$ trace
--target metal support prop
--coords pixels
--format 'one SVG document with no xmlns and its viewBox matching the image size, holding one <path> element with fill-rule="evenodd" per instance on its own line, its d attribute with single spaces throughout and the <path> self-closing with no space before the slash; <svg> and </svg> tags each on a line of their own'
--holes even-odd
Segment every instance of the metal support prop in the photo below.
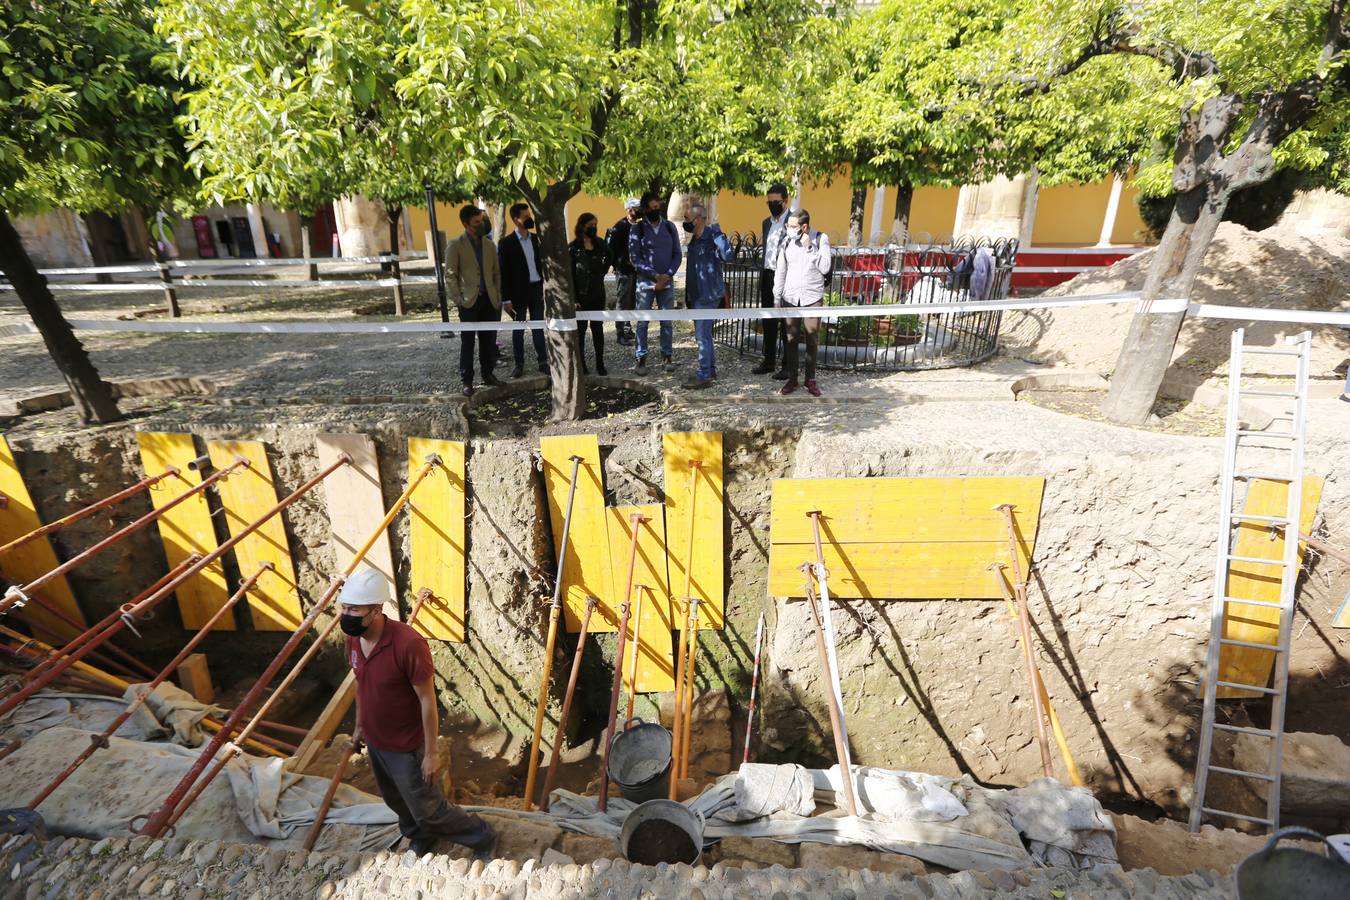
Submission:
<svg viewBox="0 0 1350 900">
<path fill-rule="evenodd" d="M 179 470 L 175 467 L 169 467 L 161 474 L 144 479 L 121 491 L 99 500 L 15 539 L 0 547 L 0 557 L 37 539 L 48 536 L 69 525 L 89 517 L 101 510 L 118 503 L 140 492 L 151 488 L 167 477 L 179 475 Z"/>
<path fill-rule="evenodd" d="M 572 665 L 560 713 L 559 721 L 553 745 L 548 769 L 540 796 L 538 805 L 541 810 L 547 811 L 549 807 L 550 795 L 557 777 L 565 731 L 580 672 L 589 622 L 592 614 L 598 603 L 598 598 L 588 597 L 578 637 Z"/>
<path fill-rule="evenodd" d="M 153 676 L 154 670 L 109 640 L 104 645 L 104 650 L 118 658 L 116 660 L 100 651 L 89 654 L 91 659 L 97 660 L 107 667 L 121 672 L 131 677 L 138 677 L 136 673 L 146 676 Z M 35 593 L 29 598 L 46 611 L 68 625 L 75 634 L 67 643 L 86 640 L 113 619 L 119 617 L 121 612 L 114 612 L 99 625 L 90 628 L 79 622 L 65 612 L 58 606 L 47 599 L 44 595 Z M 49 657 L 36 668 L 25 675 L 25 680 L 30 680 L 52 662 Z"/>
<path fill-rule="evenodd" d="M 601 762 L 602 776 L 598 807 L 601 812 L 606 812 L 609 785 L 608 760 L 614 736 L 622 681 L 622 663 L 630 614 L 630 605 L 633 586 L 638 539 L 640 526 L 646 519 L 641 513 L 631 513 L 629 517 L 631 532 L 627 585 L 622 606 L 616 645 L 614 671 L 609 709 Z"/>
<path fill-rule="evenodd" d="M 306 836 L 303 846 L 304 851 L 312 851 L 319 837 L 336 793 L 356 748 L 354 742 L 346 741 L 337 768 L 330 780 L 314 821 Z"/>
<path fill-rule="evenodd" d="M 832 674 L 826 636 L 817 602 L 815 587 L 812 576 L 813 565 L 805 562 L 801 568 L 805 581 L 804 589 L 808 603 L 821 664 L 827 681 L 827 702 L 837 757 L 839 761 L 848 815 L 857 816 L 857 809 L 851 767 L 846 751 L 848 739 L 838 698 L 829 688 L 828 683 Z"/>
<path fill-rule="evenodd" d="M 200 483 L 136 520 L 29 583 L 11 588 L 0 602 L 0 615 L 27 595 L 42 588 L 55 579 L 65 574 L 91 557 L 154 522 L 175 506 L 202 492 L 238 469 L 250 467 L 251 463 L 243 457 L 238 457 L 234 463 L 204 479 Z"/>
<path fill-rule="evenodd" d="M 828 583 L 828 573 L 823 554 L 820 521 L 822 511 L 817 510 L 807 513 L 812 522 L 814 546 L 816 555 L 815 573 L 819 588 L 820 613 L 825 635 L 830 667 L 829 671 L 830 685 L 833 691 L 843 730 L 847 733 L 847 728 L 837 656 L 835 634 L 832 623 L 831 600 Z M 852 767 L 851 750 L 846 740 L 843 747 L 844 756 L 842 760 Z"/>
<path fill-rule="evenodd" d="M 692 748 L 692 722 L 699 627 L 699 610 L 700 598 L 691 597 L 689 601 L 690 609 L 688 624 L 689 637 L 686 670 L 687 684 L 684 689 L 684 718 L 682 734 L 682 745 L 678 775 L 679 780 L 687 778 L 689 771 L 689 760 Z"/>
<path fill-rule="evenodd" d="M 637 671 L 640 647 L 640 632 L 646 588 L 642 585 L 636 585 L 636 611 L 634 617 L 632 644 L 629 654 L 630 662 L 627 708 L 625 722 L 629 721 L 633 718 L 637 688 Z"/>
<path fill-rule="evenodd" d="M 135 699 L 98 735 L 92 737 L 90 744 L 74 761 L 63 770 L 37 795 L 27 805 L 29 809 L 35 809 L 101 747 L 106 747 L 108 740 L 177 668 L 208 635 L 217 623 L 233 610 L 234 606 L 251 590 L 262 575 L 275 567 L 268 561 L 243 583 L 193 636 L 170 662 L 148 683 L 141 687 Z"/>
<path fill-rule="evenodd" d="M 1084 782 L 1074 760 L 1057 714 L 1044 683 L 1039 667 L 1035 665 L 1033 656 L 1033 671 L 1035 679 L 1035 689 L 1050 721 L 1052 733 L 1073 785 L 1083 786 Z M 1016 634 L 1025 654 L 1026 643 L 1020 625 L 1019 607 L 1014 599 L 1003 571 L 1003 563 L 993 563 L 988 567 L 990 571 L 994 572 L 1005 600 L 1005 605 L 1010 619 L 1014 622 Z"/>
<path fill-rule="evenodd" d="M 690 596 L 692 592 L 692 567 L 694 556 L 694 542 L 698 476 L 702 466 L 702 460 L 688 460 L 689 466 L 692 471 L 690 482 L 690 503 L 684 590 L 683 592 L 685 628 L 681 629 L 676 660 L 676 672 L 672 727 L 672 777 L 668 799 L 675 800 L 677 793 L 680 754 L 683 746 L 684 712 L 684 675 L 688 641 L 690 633 L 687 625 L 690 608 Z M 671 610 L 678 615 L 679 610 Z"/>
<path fill-rule="evenodd" d="M 558 557 L 552 601 L 550 606 L 543 668 L 538 696 L 528 764 L 524 799 L 529 809 L 532 805 L 540 758 L 540 743 L 547 706 L 549 686 L 560 619 L 562 614 L 563 578 L 565 560 L 570 537 L 570 526 L 575 496 L 577 477 L 582 457 L 573 454 L 570 458 L 572 464 L 568 496 Z"/>
<path fill-rule="evenodd" d="M 1009 550 L 1012 561 L 1020 631 L 1031 697 L 1033 702 L 1035 721 L 1035 730 L 1044 774 L 1053 778 L 1053 769 L 1045 720 L 1045 712 L 1037 686 L 1038 681 L 1033 648 L 1029 609 L 1025 582 L 1022 574 L 1019 548 L 1011 504 L 1001 504 L 995 508 L 1002 512 L 1007 526 Z"/>
<path fill-rule="evenodd" d="M 747 719 L 742 764 L 749 764 L 751 742 L 754 720 L 755 705 L 760 664 L 764 622 L 764 615 L 762 611 L 758 618 L 756 635 L 751 687 L 747 710 Z"/>
<path fill-rule="evenodd" d="M 163 834 L 186 794 L 229 738 L 315 622 L 336 596 L 341 586 L 359 566 L 376 542 L 407 503 L 413 492 L 439 463 L 439 457 L 427 461 L 364 543 L 354 554 L 346 569 L 338 576 L 320 601 L 315 605 L 236 707 L 209 745 L 199 754 L 193 765 L 154 813 L 150 815 L 138 833 L 158 837 Z M 350 462 L 350 457 L 344 454 L 321 474 L 306 484 L 312 486 L 339 466 Z"/>
</svg>

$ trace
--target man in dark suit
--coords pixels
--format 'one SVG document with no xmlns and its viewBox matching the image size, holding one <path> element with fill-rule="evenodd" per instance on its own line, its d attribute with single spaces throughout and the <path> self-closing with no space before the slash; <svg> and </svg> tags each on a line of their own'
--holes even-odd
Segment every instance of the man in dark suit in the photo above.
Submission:
<svg viewBox="0 0 1350 900">
<path fill-rule="evenodd" d="M 787 238 L 786 227 L 789 211 L 786 201 L 788 192 L 785 185 L 779 183 L 769 186 L 766 197 L 769 214 L 762 222 L 761 245 L 764 249 L 760 283 L 761 308 L 774 308 L 774 281 L 778 254 Z M 762 362 L 751 372 L 761 375 L 773 373 L 776 380 L 786 380 L 787 374 L 779 369 L 776 362 L 781 322 L 776 319 L 765 319 L 763 323 L 763 335 L 764 355 Z"/>
<path fill-rule="evenodd" d="M 510 305 L 510 311 L 515 321 L 542 321 L 544 317 L 542 261 L 539 238 L 530 232 L 535 223 L 527 204 L 522 202 L 510 206 L 509 215 L 515 230 L 501 238 L 498 249 L 503 302 Z M 541 375 L 550 375 L 543 328 L 534 328 L 530 330 Z M 512 336 L 514 367 L 511 378 L 520 378 L 524 372 L 524 331 L 516 330 Z"/>
</svg>

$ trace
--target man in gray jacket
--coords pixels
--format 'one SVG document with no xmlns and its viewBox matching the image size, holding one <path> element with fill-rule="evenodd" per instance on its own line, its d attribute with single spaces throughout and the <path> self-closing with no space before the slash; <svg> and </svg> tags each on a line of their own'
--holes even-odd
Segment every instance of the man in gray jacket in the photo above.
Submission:
<svg viewBox="0 0 1350 900">
<path fill-rule="evenodd" d="M 788 239 L 777 256 L 774 284 L 775 308 L 802 307 L 821 307 L 827 286 L 827 278 L 831 270 L 831 249 L 827 236 L 811 228 L 809 213 L 803 209 L 795 209 L 789 214 L 786 227 Z M 779 392 L 784 396 L 793 393 L 798 386 L 798 341 L 804 337 L 807 354 L 805 366 L 805 388 L 813 397 L 822 395 L 815 379 L 818 347 L 819 317 L 803 318 L 786 319 L 786 337 L 783 364 L 788 379 Z"/>
</svg>

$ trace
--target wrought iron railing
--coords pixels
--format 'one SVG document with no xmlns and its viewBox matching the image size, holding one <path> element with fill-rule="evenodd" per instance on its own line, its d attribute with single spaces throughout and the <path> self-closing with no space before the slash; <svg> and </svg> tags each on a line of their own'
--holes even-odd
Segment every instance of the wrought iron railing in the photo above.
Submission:
<svg viewBox="0 0 1350 900">
<path fill-rule="evenodd" d="M 990 247 L 996 266 L 991 284 L 977 300 L 1002 299 L 1008 295 L 1018 248 L 1017 240 L 962 238 L 951 242 L 923 245 L 847 248 L 833 248 L 834 266 L 822 309 L 818 362 L 823 368 L 898 371 L 973 365 L 991 356 L 996 350 L 1001 313 L 997 310 L 924 314 L 924 304 L 971 300 L 969 276 L 961 271 L 962 260 L 980 247 Z M 725 268 L 733 308 L 759 307 L 763 252 L 757 234 L 732 236 L 735 257 Z M 714 340 L 742 354 L 763 354 L 763 322 L 752 320 L 722 320 L 714 326 Z M 912 313 L 865 316 L 829 317 L 829 305 L 907 304 L 915 307 Z"/>
</svg>

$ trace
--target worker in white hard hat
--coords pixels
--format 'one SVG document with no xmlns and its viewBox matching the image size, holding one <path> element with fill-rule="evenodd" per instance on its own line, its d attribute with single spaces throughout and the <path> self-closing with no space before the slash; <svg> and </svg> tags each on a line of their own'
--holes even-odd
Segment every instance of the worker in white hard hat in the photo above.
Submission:
<svg viewBox="0 0 1350 900">
<path fill-rule="evenodd" d="M 337 599 L 341 609 L 340 626 L 347 637 L 347 656 L 357 684 L 356 729 L 352 740 L 358 747 L 364 742 L 379 791 L 386 804 L 398 815 L 400 832 L 409 840 L 409 848 L 419 855 L 429 854 L 440 839 L 473 848 L 475 858 L 489 859 L 497 837 L 486 821 L 447 802 L 434 783 L 440 767 L 437 739 L 439 728 L 432 659 L 427 641 L 407 624 L 386 616 L 381 607 L 389 597 L 388 579 L 372 568 L 360 568 L 346 581 Z"/>
</svg>

